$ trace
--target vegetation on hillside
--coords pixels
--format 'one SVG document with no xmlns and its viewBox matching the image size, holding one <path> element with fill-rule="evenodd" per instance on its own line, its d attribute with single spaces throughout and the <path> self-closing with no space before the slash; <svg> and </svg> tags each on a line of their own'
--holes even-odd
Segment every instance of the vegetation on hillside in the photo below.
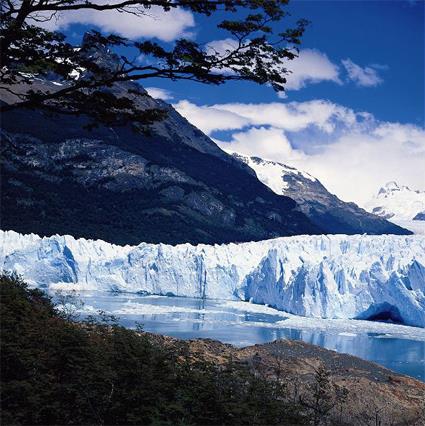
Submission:
<svg viewBox="0 0 425 426">
<path fill-rule="evenodd" d="M 80 323 L 74 322 L 68 312 L 57 310 L 48 297 L 39 290 L 29 289 L 23 281 L 16 276 L 4 275 L 0 277 L 1 305 L 1 387 L 2 425 L 30 424 L 35 425 L 71 424 L 84 425 L 241 425 L 308 424 L 311 419 L 306 409 L 297 403 L 285 401 L 285 386 L 279 381 L 268 381 L 251 373 L 247 366 L 238 364 L 230 359 L 226 366 L 219 367 L 203 360 L 196 360 L 185 354 L 184 342 L 179 350 L 166 348 L 144 333 L 123 328 L 111 318 L 105 317 L 100 321 L 89 319 Z"/>
<path fill-rule="evenodd" d="M 55 298 L 59 304 L 55 306 L 46 294 L 36 289 L 30 289 L 18 276 L 2 273 L 0 277 L 1 365 L 0 400 L 2 425 L 261 425 L 352 425 L 405 424 L 418 425 L 423 423 L 420 401 L 423 387 L 402 376 L 386 376 L 386 370 L 364 365 L 364 361 L 347 356 L 338 356 L 310 345 L 307 349 L 295 342 L 273 343 L 240 349 L 211 340 L 185 341 L 119 327 L 117 319 L 100 312 L 97 317 L 79 321 L 75 295 L 61 292 Z M 345 370 L 343 384 L 335 380 L 334 363 Z M 312 350 L 321 352 L 320 361 L 307 356 Z M 312 372 L 306 375 L 305 368 Z"/>
</svg>

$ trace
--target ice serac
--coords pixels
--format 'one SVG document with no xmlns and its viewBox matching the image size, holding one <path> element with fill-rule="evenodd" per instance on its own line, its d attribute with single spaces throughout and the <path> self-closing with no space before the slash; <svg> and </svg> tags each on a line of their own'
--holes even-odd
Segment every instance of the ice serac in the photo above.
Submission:
<svg viewBox="0 0 425 426">
<path fill-rule="evenodd" d="M 141 292 L 182 296 L 243 300 L 269 305 L 298 315 L 326 318 L 355 318 L 400 321 L 406 324 L 425 327 L 425 235 L 402 236 L 332 235 L 286 237 L 257 242 L 220 245 L 198 245 L 182 244 L 176 246 L 144 243 L 137 246 L 117 246 L 98 240 L 75 239 L 70 236 L 55 236 L 42 238 L 35 235 L 24 235 L 11 231 L 0 231 L 0 268 L 17 272 L 33 285 L 52 289 L 66 289 Z"/>
</svg>

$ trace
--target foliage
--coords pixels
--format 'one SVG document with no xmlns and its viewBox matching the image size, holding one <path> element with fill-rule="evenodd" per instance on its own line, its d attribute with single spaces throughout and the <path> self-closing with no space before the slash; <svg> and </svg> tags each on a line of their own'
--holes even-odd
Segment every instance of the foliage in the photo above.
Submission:
<svg viewBox="0 0 425 426">
<path fill-rule="evenodd" d="M 253 375 L 246 366 L 231 362 L 221 368 L 202 360 L 191 359 L 185 352 L 184 341 L 180 351 L 175 348 L 171 351 L 144 333 L 123 328 L 109 318 L 102 322 L 92 319 L 80 324 L 70 321 L 55 310 L 51 300 L 38 290 L 32 290 L 18 277 L 5 274 L 0 277 L 2 346 L 1 351 L 1 388 L 2 424 L 14 425 L 25 424 L 36 424 L 153 425 L 244 425 L 303 424 L 306 420 L 297 404 L 284 402 L 284 388 Z"/>
<path fill-rule="evenodd" d="M 164 116 L 165 112 L 159 108 L 138 108 L 138 102 L 147 94 L 135 84 L 128 85 L 125 94 L 117 96 L 112 87 L 123 82 L 138 81 L 154 77 L 175 80 L 188 80 L 217 85 L 232 80 L 252 81 L 261 84 L 270 84 L 277 92 L 285 89 L 288 62 L 297 56 L 297 48 L 307 24 L 305 20 L 298 21 L 294 28 L 284 28 L 283 21 L 288 0 L 126 0 L 119 1 L 93 0 L 0 0 L 0 37 L 2 45 L 0 69 L 0 92 L 12 97 L 14 101 L 0 106 L 2 111 L 25 107 L 41 108 L 52 113 L 59 112 L 75 115 L 84 113 L 92 118 L 91 124 L 121 125 L 131 122 L 136 128 L 141 129 Z M 134 41 L 113 34 L 105 35 L 95 31 L 88 33 L 81 48 L 71 45 L 62 33 L 48 31 L 39 27 L 39 23 L 55 19 L 56 15 L 79 11 L 90 10 L 100 13 L 105 10 L 113 10 L 138 16 L 148 15 L 151 7 L 160 8 L 166 13 L 172 9 L 178 7 L 203 15 L 215 14 L 223 18 L 217 27 L 233 40 L 233 45 L 223 52 L 187 39 L 178 39 L 170 49 L 152 40 Z M 52 80 L 60 82 L 61 86 L 39 82 Z M 113 55 L 114 50 L 119 50 L 122 55 Z M 107 52 L 109 60 L 103 60 Z"/>
</svg>

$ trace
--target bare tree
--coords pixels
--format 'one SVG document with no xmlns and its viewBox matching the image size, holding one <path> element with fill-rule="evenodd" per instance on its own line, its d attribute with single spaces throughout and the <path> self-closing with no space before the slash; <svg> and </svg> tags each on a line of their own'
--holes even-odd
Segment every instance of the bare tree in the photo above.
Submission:
<svg viewBox="0 0 425 426">
<path fill-rule="evenodd" d="M 334 398 L 335 396 L 333 387 L 330 380 L 330 371 L 321 366 L 315 370 L 314 381 L 308 395 L 300 396 L 299 400 L 302 406 L 306 407 L 311 413 L 311 421 L 314 426 L 318 426 L 325 423 L 331 410 L 334 405 Z"/>
<path fill-rule="evenodd" d="M 65 291 L 60 290 L 55 293 L 55 298 L 56 308 L 59 312 L 63 318 L 69 321 L 74 321 L 78 319 L 79 314 L 79 310 L 81 310 L 84 305 L 84 303 L 75 290 L 65 292 Z"/>
</svg>

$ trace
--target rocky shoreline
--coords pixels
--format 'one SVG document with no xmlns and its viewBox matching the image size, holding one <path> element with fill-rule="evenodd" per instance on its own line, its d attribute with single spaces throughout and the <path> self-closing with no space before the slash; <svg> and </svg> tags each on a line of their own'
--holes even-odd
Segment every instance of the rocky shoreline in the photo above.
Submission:
<svg viewBox="0 0 425 426">
<path fill-rule="evenodd" d="M 327 424 L 374 425 L 423 425 L 425 420 L 424 412 L 425 390 L 425 383 L 394 372 L 379 365 L 350 355 L 339 353 L 300 341 L 290 340 L 277 340 L 273 342 L 240 348 L 209 339 L 197 339 L 185 341 L 169 337 L 147 333 L 156 343 L 181 352 L 182 359 L 188 357 L 193 361 L 206 361 L 225 368 L 229 360 L 248 366 L 254 374 L 270 380 L 278 380 L 286 386 L 288 398 L 292 398 L 295 402 L 311 400 L 316 384 L 317 372 L 321 370 L 328 373 L 331 387 L 334 389 L 333 406 L 330 411 Z"/>
</svg>

